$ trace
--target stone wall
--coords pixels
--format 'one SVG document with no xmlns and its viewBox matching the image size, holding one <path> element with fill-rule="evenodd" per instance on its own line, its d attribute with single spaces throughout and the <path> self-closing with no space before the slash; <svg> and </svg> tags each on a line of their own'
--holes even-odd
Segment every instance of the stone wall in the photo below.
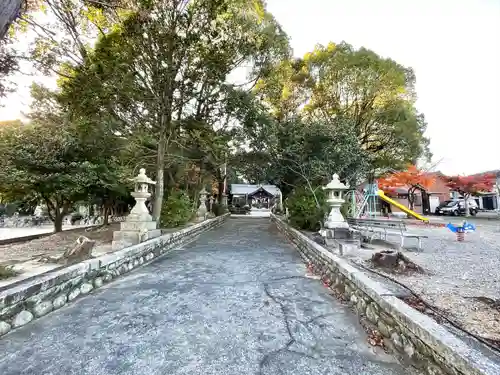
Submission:
<svg viewBox="0 0 500 375">
<path fill-rule="evenodd" d="M 370 279 L 366 273 L 354 267 L 346 260 L 330 252 L 301 233 L 274 215 L 270 218 L 275 222 L 278 228 L 298 249 L 305 262 L 318 274 L 322 276 L 323 282 L 335 290 L 339 296 L 346 300 L 362 319 L 377 329 L 383 337 L 385 346 L 404 360 L 429 375 L 500 375 L 500 365 L 473 348 L 430 318 L 409 306 L 381 284 Z"/>
<path fill-rule="evenodd" d="M 85 295 L 124 274 L 162 255 L 172 248 L 190 240 L 199 234 L 223 223 L 230 215 L 226 214 L 222 216 L 179 230 L 121 250 L 79 263 L 41 276 L 4 291 L 0 293 L 0 336 L 4 335 L 13 329 L 23 326 L 32 321 L 64 306 L 81 296 Z"/>
</svg>

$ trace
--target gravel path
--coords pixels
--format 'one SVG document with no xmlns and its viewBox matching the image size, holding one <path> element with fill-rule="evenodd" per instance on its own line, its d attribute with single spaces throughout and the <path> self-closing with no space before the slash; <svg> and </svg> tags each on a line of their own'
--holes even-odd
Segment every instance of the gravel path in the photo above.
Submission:
<svg viewBox="0 0 500 375">
<path fill-rule="evenodd" d="M 320 375 L 327 374 L 400 375 L 413 373 L 386 354 L 368 346 L 366 334 L 353 313 L 328 293 L 318 280 L 306 277 L 306 270 L 295 249 L 279 234 L 267 219 L 232 219 L 219 228 L 205 234 L 185 248 L 176 250 L 150 265 L 139 269 L 75 303 L 53 313 L 9 334 L 0 341 L 0 374 L 5 375 L 31 374 L 42 375 L 85 374 L 102 375 L 199 374 Z"/>
<path fill-rule="evenodd" d="M 111 244 L 113 231 L 119 229 L 119 224 L 112 224 L 108 227 L 104 228 L 97 228 L 87 231 L 85 226 L 78 230 L 65 231 L 25 242 L 3 245 L 0 246 L 0 264 L 7 263 L 15 263 L 35 258 L 41 256 L 42 254 L 53 255 L 61 254 L 65 251 L 75 246 L 77 238 L 82 235 L 96 241 L 96 247 Z M 74 226 L 72 229 L 78 228 Z"/>
<path fill-rule="evenodd" d="M 12 238 L 29 236 L 34 235 L 41 234 L 50 233 L 54 231 L 53 225 L 46 225 L 39 227 L 30 227 L 8 228 L 4 227 L 0 229 L 0 240 L 8 239 Z M 69 230 L 74 229 L 80 227 L 77 225 L 64 225 L 62 230 Z M 86 225 L 81 225 L 81 227 L 86 227 Z"/>
<path fill-rule="evenodd" d="M 390 275 L 423 296 L 425 300 L 446 311 L 450 317 L 464 325 L 468 330 L 487 338 L 500 340 L 500 311 L 486 304 L 475 299 L 475 297 L 485 297 L 495 300 L 500 300 L 500 230 L 495 226 L 479 226 L 476 232 L 467 234 L 465 242 L 457 242 L 455 234 L 446 228 L 435 228 L 431 229 L 409 226 L 408 232 L 426 234 L 429 238 L 423 239 L 421 252 L 410 249 L 403 253 L 429 273 L 425 275 L 417 274 L 410 276 Z M 354 257 L 369 259 L 372 253 L 368 251 L 358 251 Z M 399 242 L 397 237 L 388 240 Z M 406 244 L 412 246 L 411 238 Z"/>
</svg>

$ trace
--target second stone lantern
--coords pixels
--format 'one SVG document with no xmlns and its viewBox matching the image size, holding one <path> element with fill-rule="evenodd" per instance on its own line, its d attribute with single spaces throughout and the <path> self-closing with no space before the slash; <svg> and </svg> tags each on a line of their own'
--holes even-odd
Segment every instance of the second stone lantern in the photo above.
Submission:
<svg viewBox="0 0 500 375">
<path fill-rule="evenodd" d="M 327 202 L 330 207 L 330 211 L 326 219 L 325 224 L 325 228 L 331 229 L 342 228 L 349 228 L 349 226 L 342 214 L 340 210 L 341 206 L 345 202 L 344 198 L 344 194 L 349 188 L 349 186 L 341 182 L 339 178 L 338 174 L 334 174 L 331 181 L 323 188 L 327 194 Z"/>
</svg>

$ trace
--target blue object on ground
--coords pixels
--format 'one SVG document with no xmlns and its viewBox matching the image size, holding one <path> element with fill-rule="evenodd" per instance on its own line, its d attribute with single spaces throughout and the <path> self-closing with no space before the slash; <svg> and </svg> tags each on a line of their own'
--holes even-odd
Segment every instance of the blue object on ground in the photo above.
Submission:
<svg viewBox="0 0 500 375">
<path fill-rule="evenodd" d="M 476 230 L 476 227 L 471 223 L 464 222 L 462 225 L 463 226 L 454 226 L 453 224 L 449 223 L 445 226 L 451 231 L 454 233 L 455 233 L 460 230 L 460 231 L 467 232 L 472 232 Z"/>
<path fill-rule="evenodd" d="M 461 227 L 467 232 L 471 232 L 475 231 L 476 227 L 471 223 L 464 222 L 463 226 Z"/>
</svg>

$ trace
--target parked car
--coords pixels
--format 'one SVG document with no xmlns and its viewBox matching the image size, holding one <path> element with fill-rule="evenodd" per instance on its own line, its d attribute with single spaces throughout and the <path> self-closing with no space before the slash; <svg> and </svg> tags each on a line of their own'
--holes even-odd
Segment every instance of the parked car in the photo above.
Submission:
<svg viewBox="0 0 500 375">
<path fill-rule="evenodd" d="M 465 214 L 465 199 L 457 199 L 455 200 L 448 200 L 439 205 L 436 209 L 435 212 L 436 215 L 450 215 L 457 216 Z M 470 198 L 468 201 L 468 207 L 470 215 L 475 216 L 479 209 L 477 203 L 474 199 Z"/>
</svg>

